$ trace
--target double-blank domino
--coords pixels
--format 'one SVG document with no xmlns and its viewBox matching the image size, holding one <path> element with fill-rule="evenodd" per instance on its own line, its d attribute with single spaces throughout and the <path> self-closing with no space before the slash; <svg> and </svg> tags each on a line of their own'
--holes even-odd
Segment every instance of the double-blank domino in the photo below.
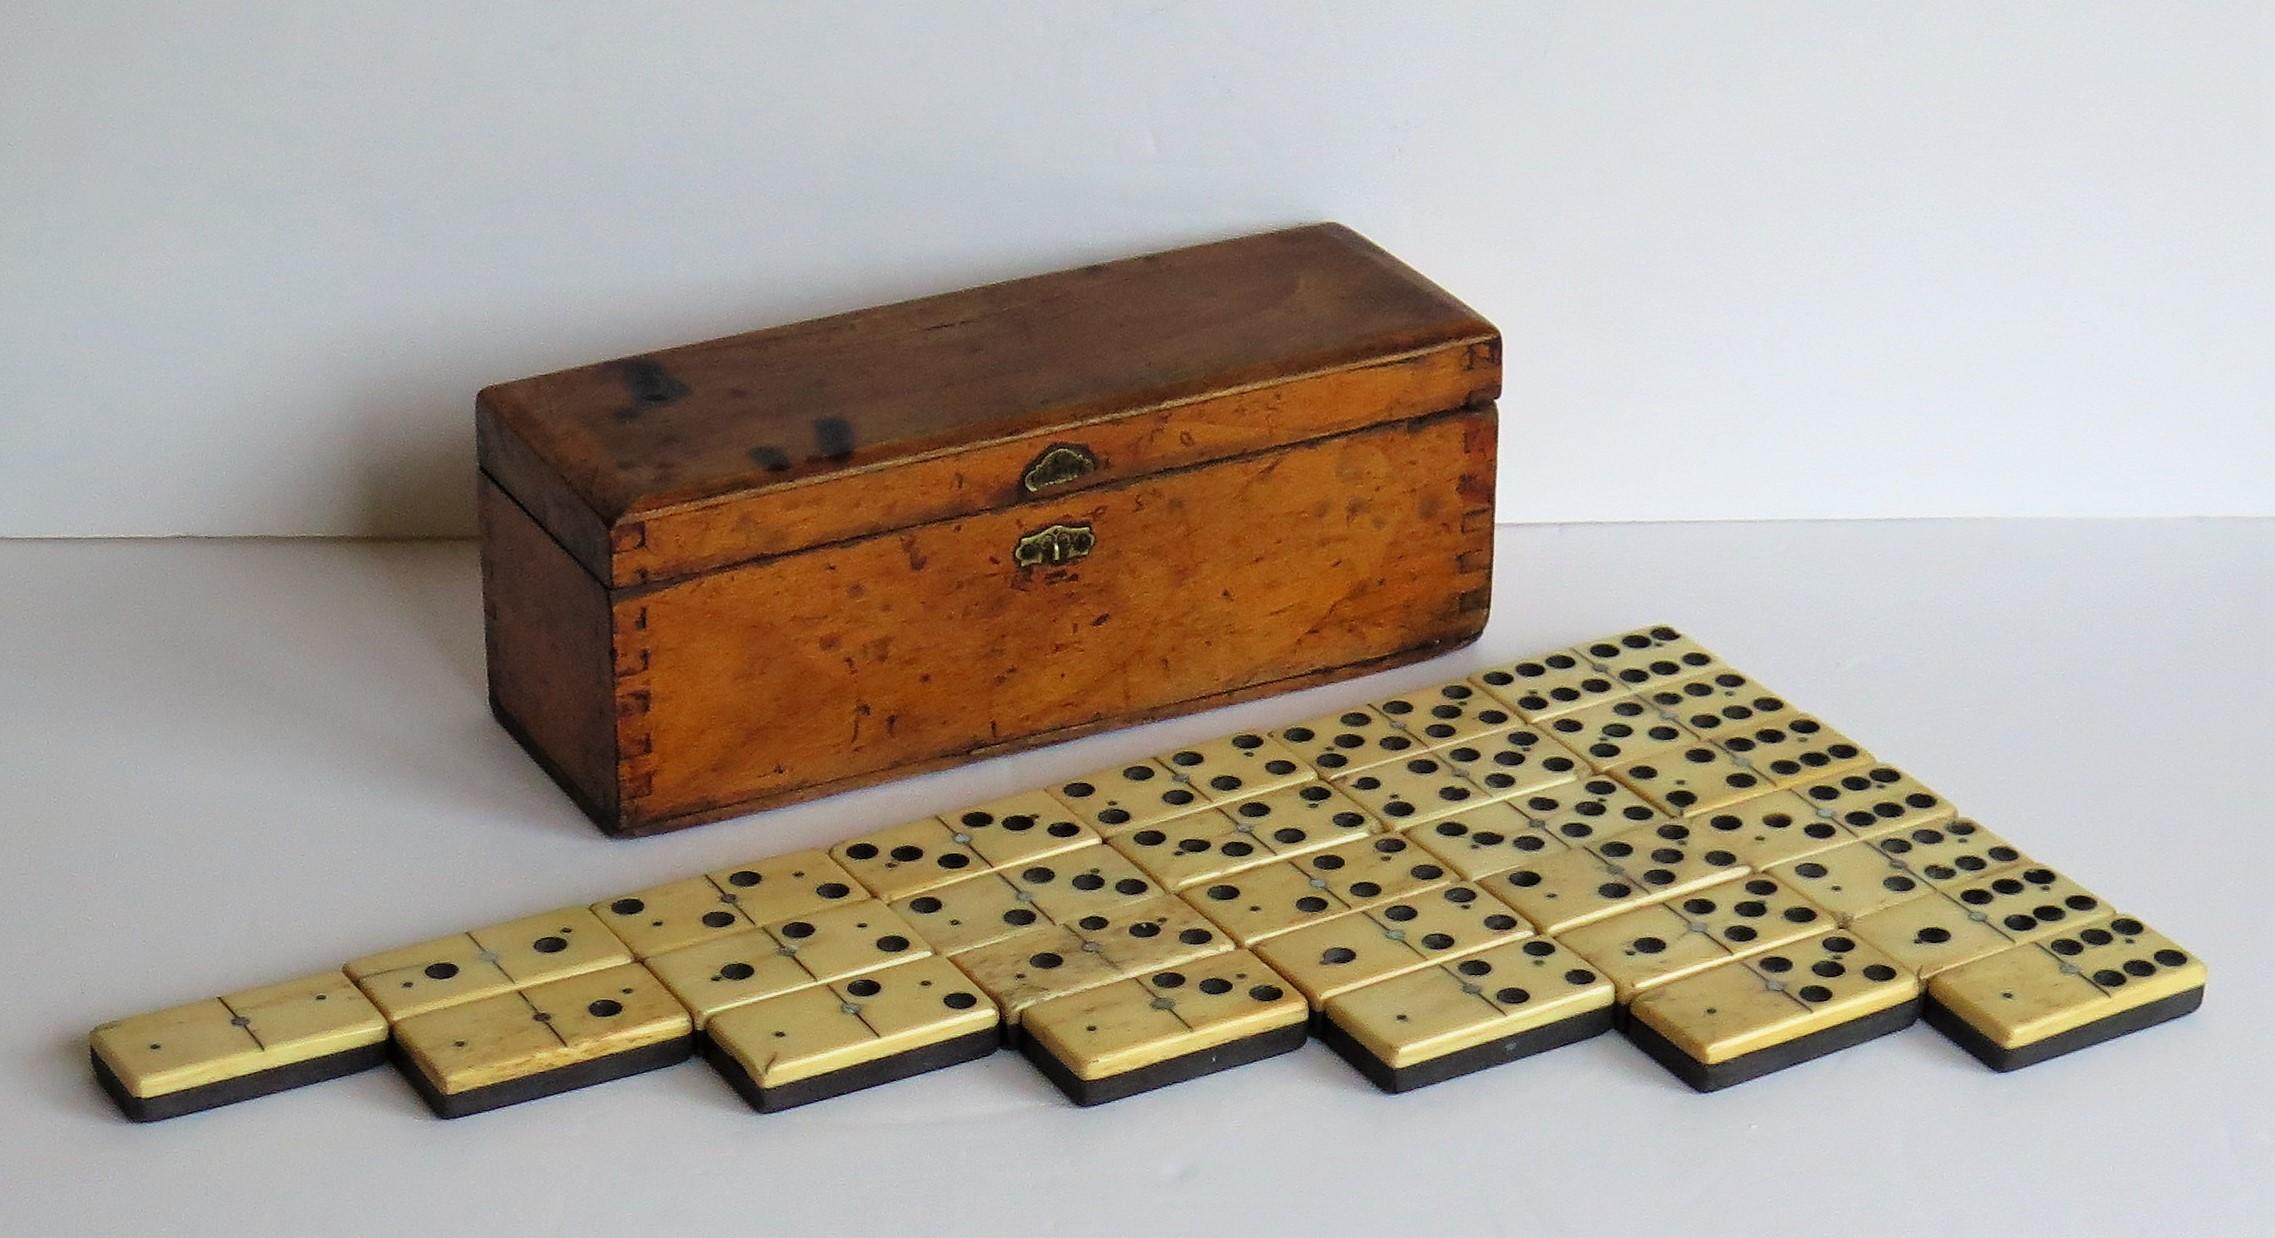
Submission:
<svg viewBox="0 0 2275 1238">
<path fill-rule="evenodd" d="M 336 971 L 119 1020 L 96 1027 L 91 1036 L 92 1061 L 99 1082 L 126 1115 L 140 1122 L 172 1117 L 332 1078 L 377 1065 L 385 1056 L 389 1026 L 378 1010 L 344 974 Z"/>
</svg>

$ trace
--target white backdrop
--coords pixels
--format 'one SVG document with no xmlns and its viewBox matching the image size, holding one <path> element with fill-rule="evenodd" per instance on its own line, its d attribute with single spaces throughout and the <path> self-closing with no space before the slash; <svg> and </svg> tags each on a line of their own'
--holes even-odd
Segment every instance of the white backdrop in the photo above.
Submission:
<svg viewBox="0 0 2275 1238">
<path fill-rule="evenodd" d="M 1506 520 L 2275 513 L 2275 5 L 2028 5 L 1006 4 L 614 5 L 556 0 L 185 4 L 11 0 L 0 33 L 0 535 L 467 533 L 473 391 L 483 383 L 600 357 L 1174 244 L 1324 217 L 1352 223 L 1495 318 L 1510 339 Z"/>
</svg>

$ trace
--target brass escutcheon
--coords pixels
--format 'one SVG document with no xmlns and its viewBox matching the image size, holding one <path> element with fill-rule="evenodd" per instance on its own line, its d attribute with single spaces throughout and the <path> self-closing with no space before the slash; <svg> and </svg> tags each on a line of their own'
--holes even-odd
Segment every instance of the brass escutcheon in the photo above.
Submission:
<svg viewBox="0 0 2275 1238">
<path fill-rule="evenodd" d="M 1080 444 L 1058 443 L 1050 446 L 1027 467 L 1022 476 L 1022 486 L 1025 492 L 1032 494 L 1048 488 L 1073 481 L 1095 470 L 1099 461 L 1090 450 Z"/>
<path fill-rule="evenodd" d="M 1021 568 L 1064 565 L 1088 556 L 1095 547 L 1096 536 L 1089 524 L 1054 524 L 1024 535 L 1016 542 L 1013 554 L 1014 563 Z"/>
</svg>

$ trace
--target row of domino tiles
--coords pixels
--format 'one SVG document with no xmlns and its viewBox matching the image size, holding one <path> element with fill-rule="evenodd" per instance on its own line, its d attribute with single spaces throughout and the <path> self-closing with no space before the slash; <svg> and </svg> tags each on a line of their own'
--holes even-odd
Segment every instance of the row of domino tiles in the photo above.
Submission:
<svg viewBox="0 0 2275 1238">
<path fill-rule="evenodd" d="M 2203 965 L 2162 936 L 1953 810 L 1939 795 L 1661 625 L 1592 641 L 1458 681 L 1262 734 L 1242 734 L 839 843 L 372 955 L 335 972 L 106 1023 L 91 1036 L 96 1075 L 129 1117 L 163 1118 L 342 1074 L 393 1056 L 437 1113 L 454 1117 L 670 1064 L 700 1050 L 753 1105 L 770 1112 L 972 1059 L 1014 1042 L 1078 1104 L 1110 1100 L 1297 1048 L 1312 1030 L 1383 1089 L 1402 1092 L 1616 1028 L 1699 1090 L 1730 1085 L 1927 1019 L 1992 1067 L 2009 1070 L 2186 1013 L 2202 1000 Z"/>
</svg>

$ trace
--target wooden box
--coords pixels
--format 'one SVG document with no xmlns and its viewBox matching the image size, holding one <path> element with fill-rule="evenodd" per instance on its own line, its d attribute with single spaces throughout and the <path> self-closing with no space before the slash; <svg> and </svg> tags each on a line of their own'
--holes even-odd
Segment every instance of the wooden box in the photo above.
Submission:
<svg viewBox="0 0 2275 1238">
<path fill-rule="evenodd" d="M 1108 728 L 1325 682 L 1432 655 L 1476 637 L 1488 611 L 1500 340 L 1491 324 L 1350 230 L 1323 224 L 1111 262 L 570 369 L 486 388 L 477 399 L 483 585 L 490 689 L 495 714 L 596 822 L 616 834 L 670 829 Z"/>
</svg>

